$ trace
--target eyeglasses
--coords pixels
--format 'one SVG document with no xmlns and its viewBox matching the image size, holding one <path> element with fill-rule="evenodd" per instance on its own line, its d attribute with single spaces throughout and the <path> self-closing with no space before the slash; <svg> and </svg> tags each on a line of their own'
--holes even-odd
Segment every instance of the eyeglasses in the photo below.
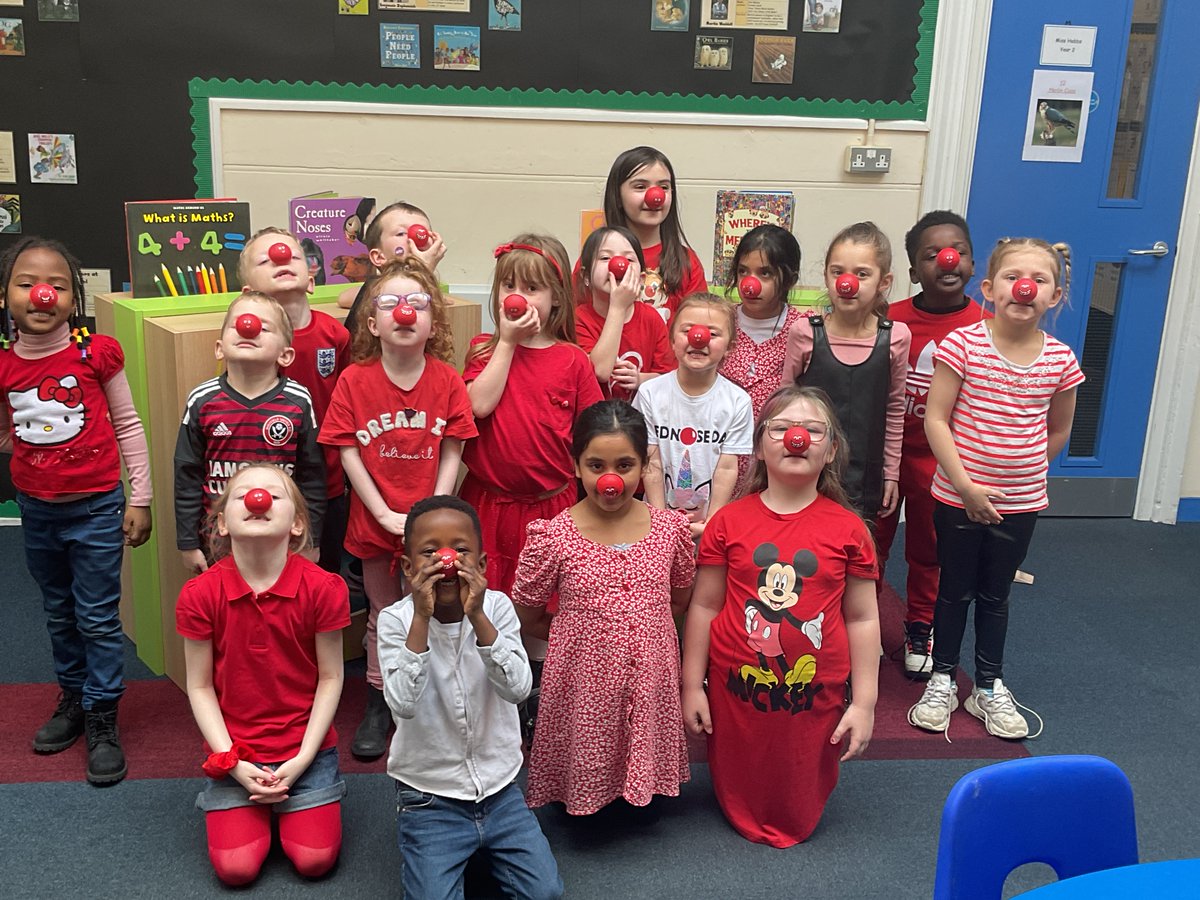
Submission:
<svg viewBox="0 0 1200 900">
<path fill-rule="evenodd" d="M 405 295 L 389 294 L 381 294 L 372 301 L 375 308 L 385 312 L 393 310 L 403 302 L 416 311 L 426 310 L 431 305 L 431 295 L 425 292 L 418 291 L 409 293 Z"/>
<path fill-rule="evenodd" d="M 789 428 L 796 426 L 804 427 L 809 432 L 811 444 L 819 443 L 827 436 L 828 430 L 824 423 L 806 422 L 788 422 L 780 420 L 769 420 L 766 430 L 767 435 L 773 440 L 780 441 L 784 439 Z"/>
</svg>

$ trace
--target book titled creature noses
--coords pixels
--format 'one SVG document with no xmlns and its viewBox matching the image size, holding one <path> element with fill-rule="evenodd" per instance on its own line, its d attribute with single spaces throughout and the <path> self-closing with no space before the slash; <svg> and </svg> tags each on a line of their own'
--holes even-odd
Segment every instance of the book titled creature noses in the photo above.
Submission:
<svg viewBox="0 0 1200 900">
<path fill-rule="evenodd" d="M 289 201 L 289 229 L 299 238 L 316 285 L 363 282 L 372 272 L 364 239 L 366 230 L 375 210 L 375 198 L 341 197 L 329 192 L 295 198 Z"/>
</svg>

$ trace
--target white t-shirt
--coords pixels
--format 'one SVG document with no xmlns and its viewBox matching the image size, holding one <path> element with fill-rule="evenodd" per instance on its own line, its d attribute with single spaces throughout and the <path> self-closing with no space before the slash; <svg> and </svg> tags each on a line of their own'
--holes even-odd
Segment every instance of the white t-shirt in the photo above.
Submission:
<svg viewBox="0 0 1200 900">
<path fill-rule="evenodd" d="M 688 396 L 680 387 L 675 372 L 644 382 L 632 403 L 646 417 L 650 444 L 658 448 L 664 472 L 666 502 L 669 508 L 698 512 L 703 519 L 711 493 L 712 478 L 721 454 L 748 455 L 753 452 L 753 414 L 749 394 L 721 375 L 704 395 Z"/>
</svg>

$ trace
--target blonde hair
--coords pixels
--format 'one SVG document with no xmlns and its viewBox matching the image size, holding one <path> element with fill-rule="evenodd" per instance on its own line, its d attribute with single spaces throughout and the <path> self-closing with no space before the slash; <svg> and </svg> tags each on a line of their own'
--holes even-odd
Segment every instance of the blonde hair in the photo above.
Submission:
<svg viewBox="0 0 1200 900">
<path fill-rule="evenodd" d="M 301 242 L 297 235 L 290 231 L 276 226 L 267 226 L 255 232 L 246 243 L 239 256 L 238 265 L 238 276 L 242 284 L 246 283 L 249 254 L 251 246 L 261 237 L 268 235 L 275 235 L 290 238 L 300 247 Z M 308 272 L 306 263 L 305 271 Z M 303 248 L 301 247 L 302 253 L 303 258 Z"/>
<path fill-rule="evenodd" d="M 415 281 L 425 293 L 431 295 L 430 310 L 432 321 L 432 329 L 425 348 L 425 353 L 447 363 L 453 363 L 453 347 L 452 334 L 446 311 L 446 303 L 437 280 L 425 265 L 415 257 L 405 256 L 388 261 L 377 273 L 368 279 L 363 300 L 368 306 L 367 315 L 358 315 L 352 340 L 352 356 L 356 363 L 372 362 L 383 354 L 379 337 L 371 333 L 367 323 L 368 319 L 378 317 L 378 311 L 374 306 L 374 300 L 381 295 L 384 283 L 394 277 L 404 277 Z"/>
<path fill-rule="evenodd" d="M 228 306 L 221 328 L 222 334 L 228 326 L 235 306 L 242 301 L 249 301 L 267 306 L 276 317 L 287 346 L 291 346 L 294 338 L 294 330 L 292 322 L 281 305 L 272 297 L 259 291 L 245 290 L 234 298 Z"/>
<path fill-rule="evenodd" d="M 736 339 L 737 332 L 735 316 L 735 305 L 728 300 L 710 292 L 695 292 L 683 297 L 671 320 L 670 329 L 673 330 L 677 321 L 685 309 L 691 307 L 715 309 L 724 314 L 727 320 L 727 329 L 726 333 L 728 337 L 727 348 L 732 349 Z"/>
<path fill-rule="evenodd" d="M 818 478 L 817 491 L 852 512 L 859 513 L 849 499 L 844 486 L 843 477 L 849 458 L 848 442 L 838 420 L 829 396 L 822 389 L 789 384 L 775 391 L 763 404 L 753 432 L 753 444 L 755 455 L 746 490 L 746 495 L 763 491 L 769 484 L 768 472 L 761 453 L 769 421 L 789 406 L 798 401 L 805 401 L 817 410 L 827 427 L 827 439 L 833 442 L 834 452 L 832 460 L 824 467 Z"/>
<path fill-rule="evenodd" d="M 1068 305 L 1068 297 L 1071 274 L 1071 247 L 1063 242 L 1051 243 L 1039 238 L 1025 237 L 1007 238 L 1000 238 L 989 257 L 985 279 L 992 283 L 1004 260 L 1014 253 L 1024 249 L 1031 249 L 1043 251 L 1053 260 L 1056 286 L 1062 288 L 1062 303 L 1051 311 L 1051 320 L 1055 319 L 1063 306 Z"/>
<path fill-rule="evenodd" d="M 214 502 L 205 520 L 205 531 L 209 538 L 210 553 L 215 561 L 231 553 L 231 540 L 228 534 L 221 535 L 217 527 L 218 517 L 224 514 L 235 484 L 243 475 L 255 471 L 268 471 L 278 473 L 285 489 L 295 508 L 296 520 L 300 526 L 300 534 L 290 534 L 289 547 L 290 552 L 299 552 L 312 546 L 311 524 L 305 499 L 292 478 L 280 467 L 263 463 L 254 463 L 240 469 L 227 479 L 224 490 Z"/>
<path fill-rule="evenodd" d="M 893 256 L 890 241 L 880 228 L 873 221 L 864 221 L 846 227 L 837 233 L 831 241 L 825 254 L 824 267 L 827 271 L 833 250 L 840 244 L 845 243 L 864 245 L 873 249 L 875 253 L 875 261 L 881 271 L 881 279 L 891 271 Z M 872 312 L 880 319 L 887 318 L 888 304 L 886 294 L 881 293 L 875 298 Z"/>
<path fill-rule="evenodd" d="M 551 289 L 554 305 L 542 329 L 559 342 L 576 343 L 575 312 L 574 294 L 571 283 L 571 262 L 563 244 L 552 236 L 527 233 L 518 235 L 496 249 L 496 262 L 490 299 L 490 308 L 493 322 L 499 323 L 502 317 L 500 290 L 505 281 L 523 281 L 529 284 L 545 285 Z M 467 359 L 491 354 L 499 340 L 499 325 L 488 340 L 472 346 Z M 520 249 L 517 245 L 525 245 L 536 250 Z"/>
</svg>

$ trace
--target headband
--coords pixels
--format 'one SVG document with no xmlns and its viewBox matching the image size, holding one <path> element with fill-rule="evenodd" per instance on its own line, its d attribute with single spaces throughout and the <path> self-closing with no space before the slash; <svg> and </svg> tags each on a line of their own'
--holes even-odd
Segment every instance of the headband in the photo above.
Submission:
<svg viewBox="0 0 1200 900">
<path fill-rule="evenodd" d="M 559 262 L 540 248 L 526 244 L 512 243 L 505 243 L 496 247 L 494 251 L 494 257 L 497 259 L 506 254 L 515 250 L 522 250 L 532 252 L 541 256 L 551 263 L 551 264 L 565 285 L 566 281 L 561 268 Z"/>
</svg>

